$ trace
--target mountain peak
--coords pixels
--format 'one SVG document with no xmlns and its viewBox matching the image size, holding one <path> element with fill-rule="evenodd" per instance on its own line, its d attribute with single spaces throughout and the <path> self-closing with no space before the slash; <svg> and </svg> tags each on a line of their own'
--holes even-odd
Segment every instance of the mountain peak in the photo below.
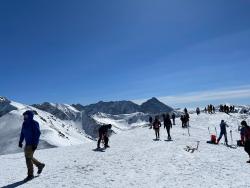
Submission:
<svg viewBox="0 0 250 188">
<path fill-rule="evenodd" d="M 173 108 L 170 107 L 158 100 L 158 99 L 154 97 L 145 102 L 141 105 L 142 112 L 154 114 L 160 113 L 164 113 L 173 111 Z"/>
</svg>

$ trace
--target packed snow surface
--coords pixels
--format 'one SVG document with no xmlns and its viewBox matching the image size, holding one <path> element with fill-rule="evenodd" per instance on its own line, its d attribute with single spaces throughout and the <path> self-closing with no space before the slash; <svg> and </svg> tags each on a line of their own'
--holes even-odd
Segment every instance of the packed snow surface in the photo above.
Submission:
<svg viewBox="0 0 250 188">
<path fill-rule="evenodd" d="M 102 152 L 96 152 L 92 150 L 96 148 L 96 143 L 92 142 L 80 145 L 42 150 L 37 151 L 34 156 L 46 164 L 43 174 L 36 178 L 30 182 L 24 184 L 20 182 L 26 175 L 25 159 L 22 153 L 0 156 L 0 187 L 13 187 L 17 185 L 21 187 L 48 187 L 81 187 L 88 188 L 112 187 L 129 188 L 134 187 L 153 188 L 151 187 L 160 188 L 168 187 L 175 188 L 189 187 L 196 188 L 226 188 L 230 187 L 245 188 L 250 187 L 250 165 L 246 163 L 248 157 L 243 148 L 232 149 L 222 145 L 212 145 L 205 143 L 209 139 L 208 126 L 213 132 L 216 125 L 218 131 L 220 122 L 223 118 L 230 126 L 228 130 L 229 143 L 231 143 L 229 131 L 233 130 L 233 141 L 239 139 L 238 126 L 243 117 L 239 114 L 228 115 L 222 113 L 218 113 L 214 115 L 202 114 L 198 116 L 191 114 L 190 131 L 189 137 L 187 129 L 182 129 L 179 120 L 172 130 L 173 142 L 168 142 L 164 140 L 168 137 L 166 131 L 161 128 L 161 141 L 154 141 L 155 136 L 153 130 L 145 126 L 120 132 L 110 138 L 110 148 Z M 199 149 L 193 153 L 189 153 L 183 149 L 187 146 L 196 146 L 197 141 L 200 141 Z"/>
</svg>

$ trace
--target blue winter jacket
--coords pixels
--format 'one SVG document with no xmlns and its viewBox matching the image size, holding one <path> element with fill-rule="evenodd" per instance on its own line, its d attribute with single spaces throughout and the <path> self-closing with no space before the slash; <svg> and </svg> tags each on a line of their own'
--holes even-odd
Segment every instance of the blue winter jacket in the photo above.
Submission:
<svg viewBox="0 0 250 188">
<path fill-rule="evenodd" d="M 33 113 L 28 111 L 29 112 L 25 112 L 29 117 L 29 119 L 24 121 L 24 123 L 23 123 L 20 137 L 20 141 L 18 142 L 22 143 L 25 139 L 26 145 L 35 145 L 37 146 L 39 144 L 39 140 L 41 132 L 40 133 L 39 123 L 34 120 L 33 119 Z"/>
</svg>

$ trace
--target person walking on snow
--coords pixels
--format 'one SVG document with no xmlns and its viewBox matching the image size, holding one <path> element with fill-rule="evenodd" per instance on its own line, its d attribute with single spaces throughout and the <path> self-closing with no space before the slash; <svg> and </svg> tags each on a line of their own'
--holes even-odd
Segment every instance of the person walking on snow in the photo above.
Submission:
<svg viewBox="0 0 250 188">
<path fill-rule="evenodd" d="M 109 140 L 108 135 L 108 131 L 111 130 L 112 126 L 111 124 L 107 124 L 109 125 L 104 125 L 100 127 L 98 131 L 99 133 L 99 138 L 97 144 L 97 148 L 100 149 L 100 144 L 103 139 L 104 142 L 104 146 L 105 148 L 109 148 L 110 146 L 108 144 Z"/>
<path fill-rule="evenodd" d="M 224 122 L 226 121 L 222 120 L 220 126 L 220 131 L 221 129 L 220 135 L 217 141 L 217 143 L 218 145 L 220 141 L 223 136 L 225 137 L 225 141 L 226 145 L 228 145 L 227 132 L 226 127 L 230 127 Z"/>
<path fill-rule="evenodd" d="M 40 134 L 41 134 L 39 126 L 39 124 L 37 121 L 33 120 L 34 115 L 33 111 L 27 111 L 23 114 L 24 120 L 20 136 L 19 145 L 20 148 L 24 147 L 23 146 L 23 142 L 25 139 L 25 146 L 24 150 L 28 172 L 28 176 L 26 177 L 24 181 L 29 181 L 33 179 L 34 177 L 33 163 L 38 169 L 38 174 L 41 174 L 45 166 L 46 165 L 42 163 L 33 157 L 34 153 L 36 150 L 39 143 Z"/>
<path fill-rule="evenodd" d="M 175 121 L 176 116 L 174 112 L 172 115 L 173 123 L 174 126 L 176 124 Z"/>
<path fill-rule="evenodd" d="M 170 116 L 168 113 L 167 115 L 163 115 L 164 123 L 164 128 L 166 128 L 168 136 L 168 140 L 171 140 L 170 130 L 172 127 L 172 123 L 170 117 Z"/>
<path fill-rule="evenodd" d="M 241 124 L 244 128 L 243 137 L 244 144 L 244 148 L 246 152 L 247 154 L 248 152 L 249 157 L 250 158 L 250 127 L 248 126 L 246 121 L 242 121 Z M 249 161 L 246 162 L 249 163 L 250 163 L 250 159 L 249 160 Z"/>
<path fill-rule="evenodd" d="M 155 130 L 156 140 L 160 139 L 160 131 L 161 123 L 158 116 L 156 116 L 153 124 L 153 129 Z"/>
</svg>

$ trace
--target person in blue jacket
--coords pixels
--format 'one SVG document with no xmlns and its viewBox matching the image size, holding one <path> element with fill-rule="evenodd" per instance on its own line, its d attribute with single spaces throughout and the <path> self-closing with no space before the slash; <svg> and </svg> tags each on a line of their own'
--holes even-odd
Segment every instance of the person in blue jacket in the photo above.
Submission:
<svg viewBox="0 0 250 188">
<path fill-rule="evenodd" d="M 43 169 L 45 166 L 46 165 L 42 163 L 37 160 L 33 157 L 35 150 L 36 150 L 39 143 L 40 134 L 41 134 L 39 126 L 39 124 L 37 121 L 33 120 L 34 115 L 33 111 L 27 111 L 23 114 L 24 120 L 20 136 L 19 145 L 20 148 L 24 147 L 23 146 L 23 142 L 25 139 L 25 146 L 24 150 L 26 161 L 27 168 L 28 170 L 28 175 L 26 179 L 25 177 L 25 181 L 28 181 L 33 179 L 34 177 L 33 163 L 38 169 L 38 174 L 41 174 Z"/>
<path fill-rule="evenodd" d="M 217 143 L 218 145 L 220 141 L 224 134 L 225 140 L 226 145 L 228 145 L 227 132 L 226 128 L 229 127 L 224 120 L 222 120 L 220 125 L 220 129 L 221 129 L 220 135 L 217 141 Z"/>
</svg>

